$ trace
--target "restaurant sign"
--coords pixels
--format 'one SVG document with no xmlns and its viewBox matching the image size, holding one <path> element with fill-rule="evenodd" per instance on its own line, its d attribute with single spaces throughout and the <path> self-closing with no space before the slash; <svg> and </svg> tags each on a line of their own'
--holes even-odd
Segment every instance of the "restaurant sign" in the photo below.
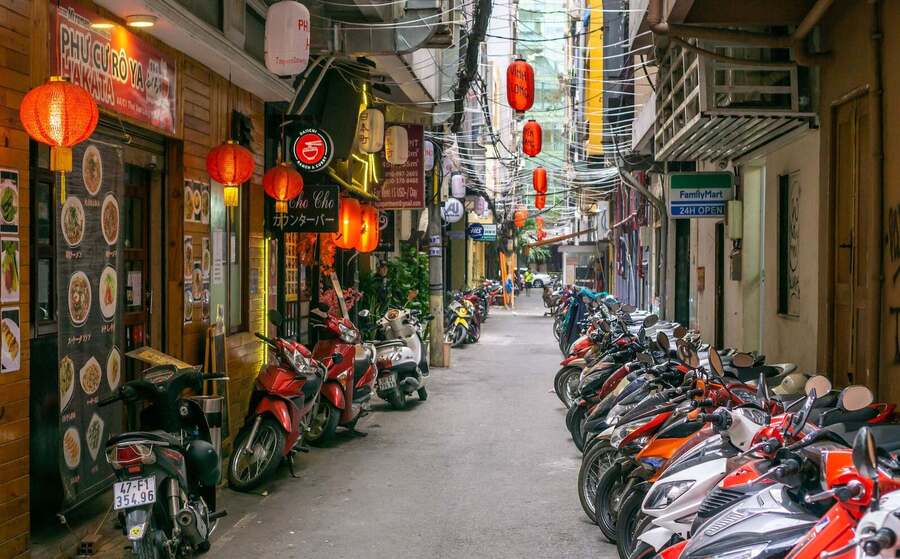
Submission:
<svg viewBox="0 0 900 559">
<path fill-rule="evenodd" d="M 85 88 L 97 102 L 100 107 L 143 122 L 170 134 L 175 134 L 176 87 L 176 66 L 174 60 L 120 25 L 107 29 L 96 29 L 91 27 L 92 22 L 109 21 L 71 0 L 60 0 L 54 14 L 51 29 L 51 62 L 53 74 L 68 77 L 72 82 Z"/>
<path fill-rule="evenodd" d="M 408 158 L 404 164 L 392 164 L 387 161 L 384 151 L 380 153 L 384 171 L 384 178 L 378 192 L 379 200 L 375 203 L 379 209 L 420 209 L 425 207 L 424 180 L 424 154 L 423 129 L 422 125 L 398 124 L 391 124 L 390 126 L 400 126 L 406 129 L 408 145 Z"/>
<path fill-rule="evenodd" d="M 286 232 L 315 233 L 338 232 L 339 192 L 338 185 L 314 185 L 306 184 L 300 196 L 288 202 L 288 212 L 283 214 L 272 213 L 272 228 Z"/>
</svg>

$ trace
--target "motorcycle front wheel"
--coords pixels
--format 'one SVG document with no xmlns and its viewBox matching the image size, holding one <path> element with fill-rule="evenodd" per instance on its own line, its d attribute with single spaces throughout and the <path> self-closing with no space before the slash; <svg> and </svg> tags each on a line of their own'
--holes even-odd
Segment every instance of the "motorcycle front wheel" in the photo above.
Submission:
<svg viewBox="0 0 900 559">
<path fill-rule="evenodd" d="M 406 400 L 407 396 L 399 387 L 392 389 L 387 395 L 386 393 L 386 398 L 392 408 L 396 410 L 403 410 L 406 406 Z"/>
<path fill-rule="evenodd" d="M 234 451 L 229 462 L 228 473 L 229 486 L 233 489 L 244 492 L 252 490 L 273 476 L 280 464 L 285 443 L 285 434 L 281 426 L 272 417 L 265 417 L 261 421 L 252 445 L 248 445 L 247 439 L 252 429 L 251 425 L 244 426 L 238 434 L 235 441 Z"/>
<path fill-rule="evenodd" d="M 617 536 L 616 541 L 620 559 L 628 559 L 634 552 L 638 541 L 638 537 L 648 527 L 650 519 L 642 512 L 642 503 L 648 492 L 637 487 L 633 487 L 628 493 L 622 496 L 616 523 Z"/>
</svg>

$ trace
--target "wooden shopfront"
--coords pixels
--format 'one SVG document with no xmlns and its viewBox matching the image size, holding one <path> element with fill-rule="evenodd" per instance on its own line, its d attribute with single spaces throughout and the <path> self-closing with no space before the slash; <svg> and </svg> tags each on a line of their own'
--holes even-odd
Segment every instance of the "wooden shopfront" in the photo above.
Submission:
<svg viewBox="0 0 900 559">
<path fill-rule="evenodd" d="M 52 54 L 31 69 L 38 84 L 53 70 L 82 81 L 101 106 L 101 122 L 92 138 L 76 154 L 66 197 L 79 199 L 66 205 L 59 184 L 49 172 L 46 150 L 32 142 L 21 174 L 23 206 L 33 210 L 29 233 L 19 249 L 31 257 L 32 270 L 24 270 L 22 337 L 30 338 L 31 366 L 30 430 L 32 524 L 57 525 L 56 511 L 78 514 L 82 505 L 106 489 L 110 472 L 94 438 L 104 439 L 131 423 L 122 409 L 107 414 L 96 411 L 96 400 L 122 382 L 141 374 L 142 365 L 125 356 L 133 348 L 150 347 L 192 364 L 202 364 L 208 330 L 218 323 L 227 336 L 226 351 L 230 380 L 227 414 L 233 434 L 242 418 L 255 376 L 266 355 L 251 333 L 265 328 L 267 268 L 263 223 L 264 102 L 200 63 L 147 35 L 126 30 L 113 15 L 87 2 L 63 0 L 59 12 L 51 2 L 34 8 L 35 34 L 51 38 L 45 45 L 35 36 L 33 51 Z M 208 151 L 231 137 L 254 152 L 257 166 L 250 182 L 242 186 L 239 207 L 226 211 L 221 186 L 210 180 L 204 164 Z M 117 91 L 101 68 L 87 68 L 72 45 L 74 40 L 121 47 L 144 68 L 146 84 L 135 91 Z M 93 302 L 86 314 L 69 304 L 69 292 L 88 286 Z M 104 227 L 111 195 L 119 214 L 115 239 Z M 120 25 L 108 33 L 91 28 L 90 22 L 100 18 Z M 71 215 L 83 215 L 83 225 L 65 230 L 62 223 Z M 77 438 L 81 449 L 76 457 L 65 437 Z M 90 364 L 90 382 L 82 386 L 82 369 Z M 69 238 L 73 231 L 84 229 L 84 239 Z M 97 176 L 95 150 L 103 163 Z M 94 183 L 101 185 L 98 194 L 92 194 Z"/>
</svg>

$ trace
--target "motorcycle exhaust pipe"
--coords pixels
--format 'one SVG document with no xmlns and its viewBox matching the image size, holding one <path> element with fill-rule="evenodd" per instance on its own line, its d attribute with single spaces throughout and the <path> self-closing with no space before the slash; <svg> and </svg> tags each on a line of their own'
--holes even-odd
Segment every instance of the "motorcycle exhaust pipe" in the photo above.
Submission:
<svg viewBox="0 0 900 559">
<path fill-rule="evenodd" d="M 203 539 L 198 529 L 196 514 L 191 510 L 187 509 L 183 509 L 176 515 L 176 520 L 184 536 L 191 544 L 196 546 L 203 542 Z"/>
<path fill-rule="evenodd" d="M 421 386 L 421 382 L 418 378 L 414 377 L 407 377 L 399 383 L 405 388 L 409 388 L 411 390 L 417 390 Z"/>
</svg>

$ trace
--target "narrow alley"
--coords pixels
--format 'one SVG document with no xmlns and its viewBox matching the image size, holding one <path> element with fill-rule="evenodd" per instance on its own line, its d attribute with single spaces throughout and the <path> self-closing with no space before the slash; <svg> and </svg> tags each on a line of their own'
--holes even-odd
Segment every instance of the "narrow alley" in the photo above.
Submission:
<svg viewBox="0 0 900 559">
<path fill-rule="evenodd" d="M 225 559 L 255 557 L 479 558 L 572 557 L 613 558 L 615 552 L 580 510 L 575 490 L 581 456 L 568 439 L 562 405 L 549 388 L 560 358 L 538 293 L 528 298 L 520 297 L 518 313 L 493 308 L 480 342 L 455 352 L 451 369 L 434 369 L 429 380 L 430 398 L 422 404 L 414 400 L 405 412 L 389 411 L 380 401 L 373 406 L 377 412 L 362 421 L 360 429 L 370 435 L 362 439 L 343 434 L 332 448 L 317 449 L 297 459 L 299 480 L 290 478 L 286 467 L 280 470 L 280 478 L 267 486 L 267 496 L 223 492 L 228 513 L 213 541 L 216 556 Z"/>
</svg>

